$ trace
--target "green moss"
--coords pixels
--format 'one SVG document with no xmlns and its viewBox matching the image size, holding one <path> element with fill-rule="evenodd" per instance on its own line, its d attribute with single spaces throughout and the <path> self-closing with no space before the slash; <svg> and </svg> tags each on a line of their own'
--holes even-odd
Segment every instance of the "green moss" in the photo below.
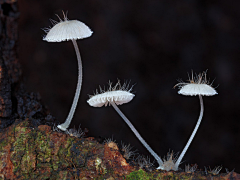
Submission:
<svg viewBox="0 0 240 180">
<path fill-rule="evenodd" d="M 65 147 L 62 146 L 64 145 L 60 145 L 58 152 L 57 157 L 55 157 L 57 161 L 54 161 L 54 164 L 55 162 L 57 166 L 60 166 L 64 168 L 65 166 L 65 168 L 69 166 L 69 163 L 66 159 L 66 157 L 67 151 Z"/>
<path fill-rule="evenodd" d="M 50 162 L 52 154 L 52 149 L 50 148 L 49 147 L 50 138 L 41 132 L 38 132 L 37 135 L 37 139 L 36 137 L 35 143 L 37 144 L 36 151 L 38 155 L 37 156 L 37 160 L 39 160 L 39 162 L 48 163 Z"/>
<path fill-rule="evenodd" d="M 59 157 L 57 156 L 53 156 L 52 159 L 52 166 L 53 170 L 57 170 L 59 167 Z"/>
<path fill-rule="evenodd" d="M 129 180 L 151 180 L 154 178 L 152 177 L 154 176 L 150 175 L 141 169 L 137 171 L 135 171 L 126 176 L 126 179 Z"/>
<path fill-rule="evenodd" d="M 3 149 L 0 153 L 0 157 L 5 157 L 9 150 L 11 151 L 10 158 L 12 163 L 13 172 L 16 177 L 21 177 L 21 179 L 70 179 L 73 177 L 79 180 L 79 176 L 86 173 L 86 177 L 90 176 L 93 178 L 97 177 L 97 179 L 107 179 L 110 175 L 114 177 L 114 171 L 106 166 L 103 156 L 104 154 L 104 149 L 103 145 L 99 145 L 96 140 L 87 139 L 83 141 L 76 138 L 68 137 L 66 138 L 64 134 L 59 134 L 59 136 L 53 135 L 51 131 L 41 131 L 41 129 L 33 129 L 29 127 L 25 127 L 28 123 L 24 122 L 13 126 L 8 133 L 10 134 L 0 140 L 0 148 Z M 0 162 L 0 168 L 4 164 Z M 56 138 L 60 137 L 59 140 Z"/>
<path fill-rule="evenodd" d="M 71 157 L 72 155 L 71 148 L 73 144 L 74 139 L 72 138 L 68 138 L 64 148 L 68 151 L 65 152 L 68 152 L 64 155 L 67 157 Z"/>
<path fill-rule="evenodd" d="M 93 179 L 106 179 L 111 180 L 115 179 L 140 180 L 161 180 L 165 179 L 168 180 L 179 179 L 183 180 L 194 179 L 204 179 L 209 178 L 216 179 L 220 179 L 220 177 L 208 175 L 208 177 L 201 173 L 192 173 L 188 174 L 184 172 L 174 172 L 158 171 L 146 172 L 142 169 L 132 172 L 128 175 L 125 175 L 130 171 L 120 171 L 123 169 L 113 169 L 108 163 L 108 159 L 105 155 L 104 145 L 99 144 L 94 140 L 90 138 L 86 139 L 80 139 L 73 137 L 66 137 L 66 135 L 61 133 L 51 132 L 49 127 L 45 127 L 34 129 L 27 127 L 28 123 L 27 121 L 9 128 L 7 135 L 0 137 L 0 167 L 1 171 L 5 167 L 9 157 L 9 152 L 12 164 L 8 164 L 13 168 L 13 175 L 21 179 L 40 179 L 42 180 L 47 179 L 51 180 L 58 179 L 81 179 L 85 180 L 90 177 Z M 0 180 L 3 179 L 0 172 Z"/>
<path fill-rule="evenodd" d="M 0 153 L 3 152 L 4 148 L 8 143 L 7 139 L 3 139 L 0 143 Z M 1 157 L 1 153 L 0 155 Z"/>
<path fill-rule="evenodd" d="M 11 154 L 11 158 L 12 162 L 14 165 L 14 172 L 18 171 L 18 170 L 22 168 L 20 168 L 22 157 L 24 156 L 26 149 L 26 142 L 25 144 L 27 136 L 28 135 L 22 134 L 21 134 L 16 137 L 15 138 L 15 143 L 14 141 L 12 148 L 13 146 L 13 153 Z"/>
</svg>

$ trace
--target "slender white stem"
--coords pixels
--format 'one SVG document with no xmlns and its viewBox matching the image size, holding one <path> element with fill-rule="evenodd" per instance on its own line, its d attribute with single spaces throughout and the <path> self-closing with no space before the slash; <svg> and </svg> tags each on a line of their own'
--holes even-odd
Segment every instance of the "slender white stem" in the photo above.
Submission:
<svg viewBox="0 0 240 180">
<path fill-rule="evenodd" d="M 187 143 L 179 157 L 175 164 L 176 168 L 177 166 L 177 169 L 180 164 L 183 158 L 183 157 L 185 154 L 190 145 L 190 144 L 192 141 L 197 131 L 202 119 L 203 115 L 204 108 L 203 104 L 203 100 L 201 95 L 199 95 L 200 103 L 201 108 L 199 117 L 196 125 L 193 132 L 192 133 Z"/>
<path fill-rule="evenodd" d="M 57 126 L 60 129 L 64 131 L 66 131 L 66 130 L 69 126 L 73 117 L 78 101 L 80 95 L 82 80 L 82 65 L 81 58 L 78 46 L 76 40 L 72 40 L 76 53 L 78 62 L 78 81 L 76 90 L 72 106 L 69 113 L 67 118 L 65 122 L 64 123 Z"/>
<path fill-rule="evenodd" d="M 111 104 L 117 112 L 123 119 L 134 133 L 136 136 L 140 141 L 147 149 L 157 161 L 159 165 L 159 166 L 163 165 L 163 161 L 161 159 L 151 148 L 141 136 L 132 124 L 127 118 L 120 110 L 114 102 L 110 102 Z"/>
</svg>

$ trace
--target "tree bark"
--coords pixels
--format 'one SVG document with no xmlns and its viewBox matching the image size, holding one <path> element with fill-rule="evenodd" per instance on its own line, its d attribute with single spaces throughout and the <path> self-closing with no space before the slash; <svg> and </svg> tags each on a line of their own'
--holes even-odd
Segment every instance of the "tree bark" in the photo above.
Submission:
<svg viewBox="0 0 240 180">
<path fill-rule="evenodd" d="M 13 0 L 11 1 L 7 1 L 1 0 L 0 2 L 1 6 L 0 11 L 0 18 L 1 16 L 0 23 L 0 129 L 4 128 L 13 123 L 15 121 L 11 117 L 13 114 L 13 103 L 12 94 L 14 91 L 14 84 L 18 83 L 21 76 L 21 70 L 19 61 L 17 53 L 18 31 L 18 23 L 19 13 L 17 7 L 17 2 Z"/>
<path fill-rule="evenodd" d="M 45 180 L 58 180 L 67 179 L 72 180 L 79 179 L 84 180 L 99 179 L 115 180 L 113 179 L 142 180 L 179 179 L 187 180 L 191 179 L 214 180 L 226 180 L 230 179 L 235 180 L 240 180 L 240 175 L 234 172 L 231 172 L 219 174 L 208 169 L 204 171 L 195 170 L 197 171 L 168 171 L 156 170 L 156 167 L 146 166 L 151 164 L 149 163 L 144 163 L 143 157 L 126 159 L 124 157 L 123 149 L 110 139 L 103 144 L 98 142 L 92 137 L 87 138 L 75 137 L 73 133 L 66 134 L 62 132 L 57 132 L 58 130 L 47 125 L 40 125 L 36 128 L 30 127 L 30 121 L 27 117 L 26 120 L 19 122 L 17 121 L 0 134 L 0 180 Z"/>
<path fill-rule="evenodd" d="M 18 24 L 19 14 L 17 0 L 0 0 L 0 52 L 0 130 L 5 128 L 11 125 L 17 119 L 23 120 L 29 117 L 34 127 L 40 124 L 52 123 L 53 118 L 44 107 L 41 102 L 40 94 L 34 93 L 29 93 L 25 90 L 21 80 L 22 72 L 18 56 Z"/>
</svg>

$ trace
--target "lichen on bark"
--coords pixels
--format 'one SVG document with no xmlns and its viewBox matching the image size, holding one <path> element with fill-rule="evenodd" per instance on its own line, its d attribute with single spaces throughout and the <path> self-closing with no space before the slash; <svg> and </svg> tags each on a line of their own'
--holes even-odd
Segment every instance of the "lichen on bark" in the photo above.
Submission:
<svg viewBox="0 0 240 180">
<path fill-rule="evenodd" d="M 51 126 L 45 125 L 40 125 L 35 128 L 31 127 L 31 121 L 27 118 L 23 121 L 17 121 L 0 133 L 0 179 L 75 179 L 148 179 L 229 179 L 240 179 L 240 175 L 234 172 L 216 175 L 209 172 L 207 174 L 203 172 L 199 171 L 192 173 L 188 173 L 180 171 L 175 172 L 173 171 L 168 172 L 159 170 L 146 171 L 145 169 L 141 169 L 133 159 L 132 166 L 124 159 L 116 143 L 109 143 L 101 144 L 91 137 L 85 138 L 81 138 L 73 137 L 61 132 L 53 131 Z"/>
<path fill-rule="evenodd" d="M 80 138 L 72 137 L 63 133 L 52 131 L 50 126 L 45 125 L 41 125 L 36 128 L 29 127 L 29 119 L 22 122 L 17 122 L 0 133 L 0 151 L 1 149 L 0 158 L 0 173 L 7 179 L 49 179 L 80 178 L 89 177 L 93 178 L 114 176 L 122 176 L 131 172 L 134 168 L 127 163 L 118 150 L 114 149 L 102 144 L 100 144 L 93 138 Z"/>
</svg>

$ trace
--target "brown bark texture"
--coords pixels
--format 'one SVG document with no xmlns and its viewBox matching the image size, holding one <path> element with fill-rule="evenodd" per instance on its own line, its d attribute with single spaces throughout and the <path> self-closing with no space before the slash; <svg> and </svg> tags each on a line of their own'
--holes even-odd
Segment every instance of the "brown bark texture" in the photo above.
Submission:
<svg viewBox="0 0 240 180">
<path fill-rule="evenodd" d="M 0 133 L 0 180 L 13 180 L 17 179 L 26 180 L 30 179 L 43 180 L 67 179 L 71 180 L 78 179 L 86 180 L 95 179 L 103 179 L 112 180 L 116 179 L 143 180 L 177 179 L 216 180 L 231 180 L 240 179 L 240 175 L 234 172 L 222 173 L 220 174 L 216 171 L 206 169 L 205 171 L 191 170 L 191 165 L 189 170 L 169 171 L 156 170 L 156 168 L 152 167 L 150 162 L 142 157 L 138 158 L 129 158 L 127 152 L 110 139 L 104 143 L 100 143 L 91 137 L 85 138 L 79 137 L 80 134 L 75 131 L 64 133 L 60 132 L 56 127 L 51 127 L 47 125 L 40 125 L 34 129 L 31 125 L 31 121 L 27 118 L 23 121 L 17 121 Z"/>
<path fill-rule="evenodd" d="M 18 19 L 20 14 L 18 10 L 17 0 L 1 0 L 0 3 L 1 6 L 0 11 L 0 15 L 1 19 L 0 24 L 0 130 L 7 127 L 13 123 L 17 119 L 24 119 L 28 117 L 33 120 L 34 125 L 41 123 L 41 121 L 51 120 L 51 117 L 47 113 L 46 109 L 41 105 L 39 94 L 26 92 L 21 81 L 21 77 L 22 73 L 17 51 L 18 47 Z"/>
</svg>

